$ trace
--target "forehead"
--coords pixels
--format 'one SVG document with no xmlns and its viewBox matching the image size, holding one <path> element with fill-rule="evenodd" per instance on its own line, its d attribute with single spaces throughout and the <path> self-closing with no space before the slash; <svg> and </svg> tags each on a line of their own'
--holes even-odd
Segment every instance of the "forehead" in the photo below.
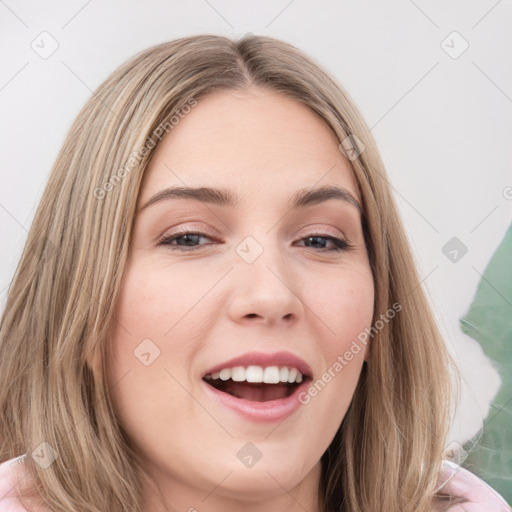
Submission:
<svg viewBox="0 0 512 512">
<path fill-rule="evenodd" d="M 152 195 L 164 187 L 175 186 L 209 186 L 235 189 L 242 197 L 253 200 L 260 196 L 268 200 L 273 196 L 279 197 L 290 196 L 295 190 L 330 185 L 338 185 L 348 190 L 354 197 L 358 198 L 357 185 L 350 165 L 338 148 L 339 143 L 335 135 L 321 118 L 308 107 L 281 94 L 253 87 L 246 91 L 226 91 L 213 93 L 201 99 L 165 136 L 157 147 L 145 175 L 140 196 L 140 203 L 144 203 Z"/>
</svg>

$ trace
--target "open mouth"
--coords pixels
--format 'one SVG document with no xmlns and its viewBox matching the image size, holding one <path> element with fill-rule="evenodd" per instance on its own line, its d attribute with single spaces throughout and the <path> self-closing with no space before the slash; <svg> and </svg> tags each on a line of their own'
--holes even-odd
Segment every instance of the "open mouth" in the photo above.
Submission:
<svg viewBox="0 0 512 512">
<path fill-rule="evenodd" d="M 302 390 L 307 388 L 313 380 L 313 374 L 309 365 L 299 357 L 283 351 L 270 354 L 254 352 L 242 355 L 225 362 L 217 364 L 201 375 L 206 387 L 206 393 L 221 406 L 230 409 L 247 421 L 255 423 L 273 423 L 284 420 L 300 410 L 302 402 L 299 398 Z"/>
<path fill-rule="evenodd" d="M 237 398 L 262 402 L 286 398 L 292 395 L 296 389 L 300 386 L 300 383 L 278 383 L 274 384 L 242 382 L 235 382 L 230 379 L 225 381 L 202 378 L 205 382 L 220 391 L 231 395 Z"/>
<path fill-rule="evenodd" d="M 293 394 L 303 381 L 310 378 L 294 368 L 279 368 L 275 367 L 265 368 L 254 366 L 244 367 L 227 368 L 215 373 L 208 374 L 203 377 L 203 381 L 217 390 L 237 398 L 257 402 L 264 402 L 288 398 Z"/>
</svg>

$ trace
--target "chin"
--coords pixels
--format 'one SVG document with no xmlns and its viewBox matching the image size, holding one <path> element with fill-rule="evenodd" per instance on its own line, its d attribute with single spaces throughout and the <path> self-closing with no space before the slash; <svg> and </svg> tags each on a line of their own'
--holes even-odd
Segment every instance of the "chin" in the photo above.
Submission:
<svg viewBox="0 0 512 512">
<path fill-rule="evenodd" d="M 238 499 L 242 501 L 252 501 L 257 502 L 277 496 L 282 495 L 283 488 L 289 490 L 296 486 L 304 479 L 306 475 L 293 472 L 294 468 L 289 465 L 276 468 L 267 468 L 262 466 L 258 469 L 254 467 L 250 469 L 246 469 L 242 468 L 232 469 L 233 472 L 222 482 L 222 489 L 219 487 L 216 491 L 216 495 L 228 495 L 233 499 Z"/>
</svg>

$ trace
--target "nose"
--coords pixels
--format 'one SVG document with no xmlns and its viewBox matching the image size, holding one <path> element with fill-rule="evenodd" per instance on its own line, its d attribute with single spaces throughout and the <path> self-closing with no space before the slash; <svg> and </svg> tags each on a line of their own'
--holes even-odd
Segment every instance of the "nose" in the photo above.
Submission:
<svg viewBox="0 0 512 512">
<path fill-rule="evenodd" d="M 235 267 L 230 274 L 230 289 L 227 307 L 232 320 L 239 323 L 255 322 L 270 326 L 280 324 L 291 325 L 299 320 L 304 313 L 305 306 L 301 297 L 300 278 L 285 260 L 277 247 L 265 247 L 262 253 L 253 261 L 249 263 L 242 258 L 235 262 Z"/>
</svg>

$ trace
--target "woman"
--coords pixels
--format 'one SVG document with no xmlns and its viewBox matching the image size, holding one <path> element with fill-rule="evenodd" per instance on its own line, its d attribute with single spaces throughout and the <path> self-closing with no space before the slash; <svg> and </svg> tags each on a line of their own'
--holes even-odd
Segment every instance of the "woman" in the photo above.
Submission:
<svg viewBox="0 0 512 512">
<path fill-rule="evenodd" d="M 441 469 L 449 417 L 450 361 L 423 294 L 377 149 L 366 125 L 346 93 L 329 74 L 292 46 L 269 37 L 251 36 L 235 42 L 217 35 L 187 37 L 157 46 L 135 56 L 102 84 L 78 116 L 61 150 L 37 212 L 7 300 L 0 333 L 0 366 L 6 385 L 0 390 L 2 460 L 3 484 L 10 492 L 0 506 L 20 506 L 19 493 L 34 510 L 71 511 L 290 511 L 351 511 L 511 510 L 502 499 L 477 478 L 458 467 Z"/>
</svg>

